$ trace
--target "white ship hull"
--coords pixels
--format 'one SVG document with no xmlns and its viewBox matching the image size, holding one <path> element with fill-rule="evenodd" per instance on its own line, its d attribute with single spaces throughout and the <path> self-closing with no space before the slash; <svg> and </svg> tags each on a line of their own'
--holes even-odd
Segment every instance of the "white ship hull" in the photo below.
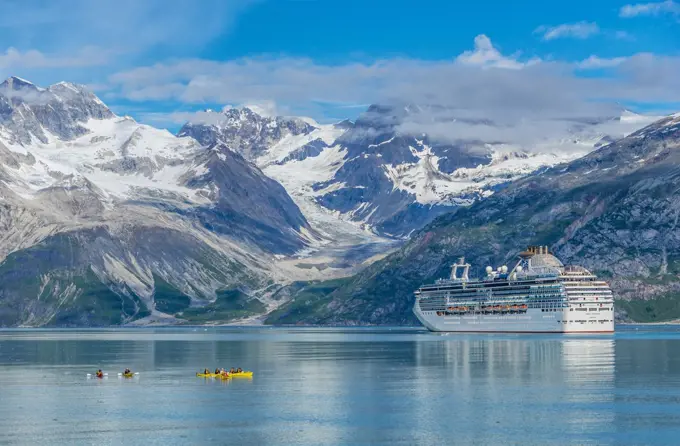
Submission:
<svg viewBox="0 0 680 446">
<path fill-rule="evenodd" d="M 490 265 L 485 270 L 487 274 L 483 279 L 472 279 L 468 276 L 470 265 L 461 258 L 453 265 L 450 278 L 438 280 L 434 283 L 421 286 L 417 291 L 413 311 L 422 324 L 431 331 L 442 332 L 560 333 L 614 333 L 614 299 L 610 286 L 582 266 L 565 266 L 554 256 L 550 254 L 547 246 L 533 246 L 519 254 L 520 260 L 511 271 L 505 265 L 494 270 Z M 462 276 L 457 275 L 462 269 Z"/>
<path fill-rule="evenodd" d="M 524 314 L 478 314 L 456 315 L 439 315 L 434 311 L 423 312 L 415 305 L 414 313 L 423 325 L 429 330 L 438 332 L 537 333 L 614 333 L 614 316 L 611 307 L 604 311 L 597 308 L 593 311 L 573 311 L 577 308 L 566 308 L 562 310 L 553 312 L 543 312 L 539 309 L 530 309 Z"/>
</svg>

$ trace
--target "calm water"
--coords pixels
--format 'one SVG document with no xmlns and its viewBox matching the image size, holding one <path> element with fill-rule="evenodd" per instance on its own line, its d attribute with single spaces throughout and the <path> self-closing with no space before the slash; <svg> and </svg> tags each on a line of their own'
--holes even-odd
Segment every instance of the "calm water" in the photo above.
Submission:
<svg viewBox="0 0 680 446">
<path fill-rule="evenodd" d="M 79 331 L 16 330 L 0 331 L 0 444 L 229 444 L 237 445 L 286 444 L 316 445 L 334 444 L 539 444 L 678 444 L 680 437 L 680 330 L 672 328 L 619 327 L 615 336 L 515 335 L 437 335 L 418 330 L 390 329 L 312 329 L 234 328 L 137 329 Z M 195 377 L 195 371 L 218 367 L 241 367 L 255 372 L 253 380 L 215 381 Z M 136 379 L 121 379 L 115 375 L 127 366 L 141 373 Z M 101 381 L 85 377 L 100 367 L 111 374 Z"/>
</svg>

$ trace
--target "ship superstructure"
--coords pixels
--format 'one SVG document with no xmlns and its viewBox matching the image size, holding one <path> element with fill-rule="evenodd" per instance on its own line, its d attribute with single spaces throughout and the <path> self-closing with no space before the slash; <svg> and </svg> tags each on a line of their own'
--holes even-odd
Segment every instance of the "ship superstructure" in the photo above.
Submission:
<svg viewBox="0 0 680 446">
<path fill-rule="evenodd" d="M 532 246 L 519 254 L 519 260 L 513 269 L 509 271 L 506 265 L 494 269 L 490 266 L 486 266 L 486 276 L 482 279 L 469 278 L 471 265 L 462 258 L 453 266 L 449 279 L 439 279 L 433 284 L 423 286 L 415 292 L 416 298 L 413 311 L 424 326 L 433 331 L 460 332 L 556 332 L 605 333 L 614 331 L 613 295 L 609 285 L 581 266 L 564 266 L 549 250 L 547 246 Z"/>
</svg>

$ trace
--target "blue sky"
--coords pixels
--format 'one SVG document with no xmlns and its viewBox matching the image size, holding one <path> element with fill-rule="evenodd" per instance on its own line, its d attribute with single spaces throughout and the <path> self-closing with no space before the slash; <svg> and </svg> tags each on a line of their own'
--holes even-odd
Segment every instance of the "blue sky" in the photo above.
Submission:
<svg viewBox="0 0 680 446">
<path fill-rule="evenodd" d="M 128 114 L 143 122 L 175 129 L 196 110 L 252 103 L 280 113 L 305 114 L 325 122 L 355 116 L 369 103 L 390 101 L 440 102 L 472 117 L 549 116 L 559 119 L 576 115 L 609 113 L 622 105 L 641 111 L 667 112 L 680 108 L 680 3 L 672 1 L 634 3 L 606 0 L 561 3 L 533 1 L 493 1 L 479 2 L 379 0 L 362 1 L 290 0 L 185 0 L 107 1 L 63 0 L 58 2 L 7 0 L 0 23 L 0 70 L 4 76 L 18 75 L 43 85 L 65 80 L 87 84 L 119 114 Z"/>
</svg>

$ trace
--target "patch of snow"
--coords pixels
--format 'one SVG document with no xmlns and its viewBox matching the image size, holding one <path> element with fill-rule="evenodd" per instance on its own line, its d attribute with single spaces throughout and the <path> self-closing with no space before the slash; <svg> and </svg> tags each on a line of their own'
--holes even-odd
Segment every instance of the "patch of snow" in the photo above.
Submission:
<svg viewBox="0 0 680 446">
<path fill-rule="evenodd" d="M 256 161 L 256 165 L 262 169 L 273 163 L 280 162 L 297 149 L 315 140 L 320 139 L 328 145 L 334 143 L 337 138 L 344 133 L 344 130 L 338 129 L 331 125 L 323 125 L 307 134 L 294 135 L 290 134 L 287 135 L 275 144 L 261 156 Z"/>
<path fill-rule="evenodd" d="M 90 132 L 72 141 L 63 141 L 48 133 L 48 142 L 44 144 L 36 141 L 29 148 L 36 161 L 33 165 L 21 164 L 17 169 L 7 166 L 6 170 L 13 176 L 13 183 L 10 188 L 24 198 L 29 198 L 41 190 L 57 185 L 61 177 L 69 175 L 89 180 L 109 198 L 129 199 L 153 191 L 180 195 L 188 199 L 203 203 L 208 199 L 198 195 L 196 191 L 180 185 L 180 178 L 188 171 L 197 168 L 190 163 L 191 155 L 201 148 L 192 139 L 178 139 L 168 132 L 137 123 L 133 120 L 116 118 L 101 120 L 91 119 L 84 125 Z M 123 155 L 153 166 L 152 172 L 123 171 L 119 172 L 101 169 L 106 163 L 121 160 Z M 5 145 L 13 152 L 26 155 L 30 152 L 24 147 L 4 141 Z M 206 168 L 202 167 L 197 170 L 203 173 Z"/>
<path fill-rule="evenodd" d="M 371 144 L 367 147 L 372 148 L 378 147 L 380 146 L 391 143 L 395 138 L 395 137 L 390 138 L 390 139 L 377 144 Z"/>
<path fill-rule="evenodd" d="M 306 256 L 332 251 L 336 255 L 340 254 L 349 247 L 369 243 L 387 243 L 387 240 L 372 233 L 369 228 L 359 222 L 351 221 L 349 217 L 323 207 L 315 199 L 325 191 L 315 191 L 313 185 L 331 180 L 346 161 L 347 149 L 337 145 L 324 149 L 317 157 L 310 157 L 301 161 L 294 160 L 282 165 L 272 164 L 263 169 L 265 174 L 281 183 L 310 223 L 313 229 L 321 235 L 321 239 L 310 239 L 310 247 L 303 251 L 296 253 L 295 257 Z M 336 188 L 344 186 L 335 184 L 330 186 Z M 286 259 L 283 265 L 290 265 Z"/>
<path fill-rule="evenodd" d="M 25 79 L 18 76 L 13 76 L 13 78 L 22 82 L 30 85 L 34 85 L 33 83 Z"/>
</svg>

